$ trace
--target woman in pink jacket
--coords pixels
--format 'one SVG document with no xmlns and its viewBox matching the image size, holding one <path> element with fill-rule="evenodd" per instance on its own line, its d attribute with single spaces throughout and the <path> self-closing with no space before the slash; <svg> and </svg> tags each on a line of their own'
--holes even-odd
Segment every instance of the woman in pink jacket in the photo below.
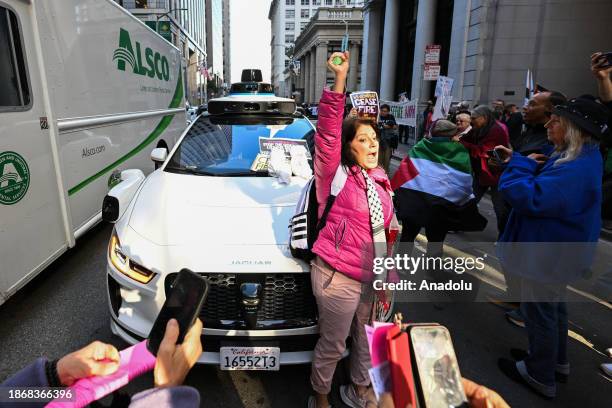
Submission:
<svg viewBox="0 0 612 408">
<path fill-rule="evenodd" d="M 340 392 L 343 402 L 351 407 L 365 407 L 369 383 L 368 371 L 370 359 L 364 325 L 369 322 L 373 301 L 371 291 L 364 292 L 371 286 L 374 253 L 380 252 L 378 244 L 374 250 L 374 242 L 385 246 L 385 230 L 390 224 L 393 214 L 390 182 L 384 170 L 378 166 L 379 130 L 373 122 L 352 118 L 342 121 L 345 99 L 344 88 L 349 66 L 349 52 L 332 54 L 326 65 L 336 76 L 332 90 L 324 90 L 319 103 L 319 112 L 315 145 L 315 178 L 320 217 L 331 191 L 331 184 L 337 169 L 342 165 L 348 170 L 348 178 L 333 205 L 312 251 L 317 255 L 312 264 L 311 276 L 313 291 L 318 304 L 320 338 L 315 348 L 311 374 L 311 384 L 317 396 L 309 398 L 309 408 L 325 408 L 329 407 L 328 396 L 336 366 L 346 348 L 346 338 L 350 335 L 353 339 L 350 360 L 350 374 L 352 385 L 342 386 Z M 332 62 L 334 57 L 340 57 L 343 63 L 335 66 Z"/>
</svg>

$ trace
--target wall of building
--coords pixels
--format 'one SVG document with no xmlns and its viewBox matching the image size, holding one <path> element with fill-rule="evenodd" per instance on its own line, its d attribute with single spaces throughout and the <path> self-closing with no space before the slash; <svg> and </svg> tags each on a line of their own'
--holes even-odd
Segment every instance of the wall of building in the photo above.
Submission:
<svg viewBox="0 0 612 408">
<path fill-rule="evenodd" d="M 270 7 L 269 18 L 271 21 L 272 39 L 271 43 L 272 55 L 272 74 L 271 82 L 275 89 L 275 92 L 280 95 L 287 95 L 290 91 L 285 88 L 286 75 L 283 73 L 288 66 L 290 61 L 286 54 L 286 48 L 292 46 L 294 42 L 299 36 L 319 7 L 346 7 L 350 8 L 363 6 L 364 0 L 273 0 Z"/>
<path fill-rule="evenodd" d="M 223 79 L 226 84 L 231 84 L 231 70 L 230 31 L 230 0 L 223 0 Z"/>
</svg>

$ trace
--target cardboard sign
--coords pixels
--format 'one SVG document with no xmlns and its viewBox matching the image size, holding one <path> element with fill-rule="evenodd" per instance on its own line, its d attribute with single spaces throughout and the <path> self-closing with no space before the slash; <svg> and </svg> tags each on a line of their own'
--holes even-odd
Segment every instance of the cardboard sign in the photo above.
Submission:
<svg viewBox="0 0 612 408">
<path fill-rule="evenodd" d="M 434 108 L 432 116 L 432 121 L 439 119 L 446 119 L 449 113 L 450 107 L 452 100 L 452 96 L 441 95 L 441 96 L 437 98 Z"/>
<path fill-rule="evenodd" d="M 441 46 L 439 45 L 426 45 L 424 63 L 427 64 L 439 64 L 440 58 Z"/>
<path fill-rule="evenodd" d="M 424 67 L 424 80 L 429 81 L 437 80 L 439 78 L 440 72 L 440 65 L 436 65 L 426 64 Z"/>
<path fill-rule="evenodd" d="M 350 98 L 353 106 L 357 111 L 358 118 L 363 119 L 367 119 L 377 121 L 379 112 L 379 102 L 377 93 L 373 91 L 366 91 L 362 92 L 355 92 L 351 93 Z"/>
<path fill-rule="evenodd" d="M 434 97 L 438 97 L 443 95 L 445 96 L 449 96 L 452 94 L 452 90 L 454 79 L 449 77 L 443 76 L 439 76 L 437 80 Z"/>
</svg>

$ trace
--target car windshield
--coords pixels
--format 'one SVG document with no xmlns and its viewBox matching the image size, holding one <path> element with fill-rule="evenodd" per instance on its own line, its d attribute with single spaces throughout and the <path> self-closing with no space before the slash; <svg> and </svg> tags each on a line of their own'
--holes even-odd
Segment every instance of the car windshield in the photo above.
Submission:
<svg viewBox="0 0 612 408">
<path fill-rule="evenodd" d="M 268 172 L 251 170 L 258 155 L 261 151 L 260 137 L 270 140 L 304 140 L 311 154 L 314 152 L 314 131 L 310 123 L 302 118 L 285 118 L 277 120 L 264 117 L 224 117 L 220 120 L 201 115 L 191 127 L 179 146 L 165 167 L 165 171 L 194 174 L 217 176 L 268 176 Z"/>
</svg>

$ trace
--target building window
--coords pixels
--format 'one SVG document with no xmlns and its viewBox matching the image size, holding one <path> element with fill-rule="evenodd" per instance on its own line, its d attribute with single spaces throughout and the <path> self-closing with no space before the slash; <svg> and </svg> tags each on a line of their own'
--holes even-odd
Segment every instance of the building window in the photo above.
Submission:
<svg viewBox="0 0 612 408">
<path fill-rule="evenodd" d="M 312 5 L 315 6 L 321 5 L 321 0 L 312 0 Z"/>
<path fill-rule="evenodd" d="M 286 5 L 295 5 L 295 0 L 286 0 Z"/>
<path fill-rule="evenodd" d="M 302 18 L 309 18 L 309 9 L 301 9 L 301 12 L 300 13 Z"/>
<path fill-rule="evenodd" d="M 288 59 L 287 58 L 284 62 L 285 68 L 288 68 L 290 64 L 290 60 Z"/>
<path fill-rule="evenodd" d="M 295 23 L 293 22 L 286 22 L 285 25 L 285 31 L 294 31 L 295 29 Z"/>
<path fill-rule="evenodd" d="M 305 26 L 309 23 L 307 22 L 301 22 L 300 25 L 300 31 L 304 30 Z"/>
<path fill-rule="evenodd" d="M 291 19 L 295 17 L 295 10 L 293 9 L 286 9 L 285 17 L 287 18 L 291 18 Z"/>
<path fill-rule="evenodd" d="M 308 5 L 310 4 L 310 0 L 301 0 L 301 5 Z"/>
<path fill-rule="evenodd" d="M 7 8 L 0 7 L 0 110 L 5 107 L 11 107 L 8 109 L 13 110 L 16 108 L 22 109 L 30 105 L 30 95 L 21 39 L 21 35 L 16 15 Z"/>
<path fill-rule="evenodd" d="M 329 6 L 333 5 L 333 0 L 325 0 L 325 5 Z"/>
<path fill-rule="evenodd" d="M 285 42 L 287 43 L 291 43 L 295 41 L 295 39 L 294 35 L 285 35 Z"/>
</svg>

